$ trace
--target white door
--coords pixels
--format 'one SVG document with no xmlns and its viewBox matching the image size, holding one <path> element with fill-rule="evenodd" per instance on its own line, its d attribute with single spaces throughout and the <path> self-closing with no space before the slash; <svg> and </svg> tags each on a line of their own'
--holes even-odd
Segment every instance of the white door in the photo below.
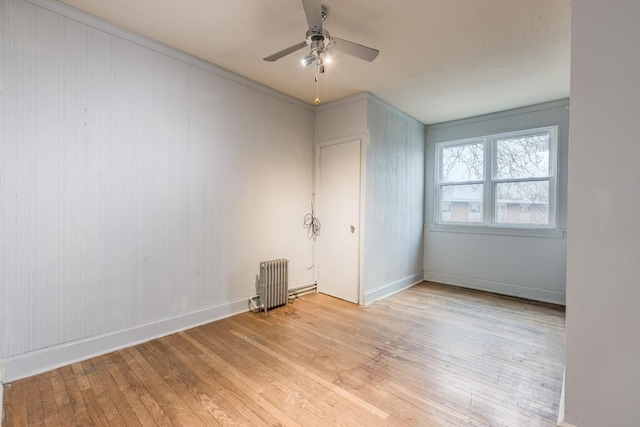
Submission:
<svg viewBox="0 0 640 427">
<path fill-rule="evenodd" d="M 319 156 L 318 217 L 321 223 L 321 230 L 317 242 L 318 253 L 317 268 L 318 291 L 339 298 L 355 303 L 359 303 L 360 242 L 361 140 L 356 139 L 320 147 Z"/>
</svg>

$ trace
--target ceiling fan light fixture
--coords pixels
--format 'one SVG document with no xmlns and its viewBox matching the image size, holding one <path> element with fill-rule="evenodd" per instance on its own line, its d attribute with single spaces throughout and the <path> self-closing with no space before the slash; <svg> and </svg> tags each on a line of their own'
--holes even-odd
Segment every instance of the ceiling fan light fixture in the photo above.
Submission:
<svg viewBox="0 0 640 427">
<path fill-rule="evenodd" d="M 333 63 L 333 53 L 331 48 L 328 44 L 323 53 L 324 59 L 325 64 L 330 64 L 332 61 Z"/>
<path fill-rule="evenodd" d="M 324 66 L 325 62 L 323 56 L 323 54 L 320 54 L 318 58 L 317 65 L 317 74 L 320 74 L 325 72 L 325 70 Z"/>
<path fill-rule="evenodd" d="M 339 38 L 332 38 L 327 30 L 323 28 L 323 22 L 327 16 L 326 9 L 321 5 L 322 0 L 302 0 L 303 7 L 309 27 L 303 42 L 296 44 L 264 58 L 262 60 L 272 62 L 301 49 L 310 48 L 310 52 L 300 59 L 303 67 L 307 67 L 316 61 L 316 84 L 319 75 L 325 72 L 325 66 L 333 62 L 333 55 L 332 48 L 334 47 L 341 52 L 369 62 L 373 61 L 377 56 L 379 51 L 375 49 Z M 319 103 L 318 97 L 316 97 L 316 103 Z"/>
<path fill-rule="evenodd" d="M 307 67 L 308 66 L 317 60 L 317 56 L 313 53 L 311 53 L 309 54 L 304 56 L 301 60 L 303 67 Z"/>
</svg>

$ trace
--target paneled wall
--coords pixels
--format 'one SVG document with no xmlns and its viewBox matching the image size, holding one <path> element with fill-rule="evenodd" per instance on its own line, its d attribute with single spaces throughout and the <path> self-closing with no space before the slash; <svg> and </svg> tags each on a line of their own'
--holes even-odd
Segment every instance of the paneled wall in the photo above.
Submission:
<svg viewBox="0 0 640 427">
<path fill-rule="evenodd" d="M 366 166 L 366 196 L 364 254 L 364 279 L 365 301 L 370 302 L 423 280 L 424 169 L 425 148 L 424 125 L 397 110 L 373 96 L 369 96 L 367 107 L 367 120 L 369 132 Z"/>
<path fill-rule="evenodd" d="M 362 282 L 365 303 L 381 298 L 423 280 L 424 172 L 424 125 L 369 93 L 363 93 L 345 99 L 319 106 L 316 111 L 315 140 L 319 142 L 356 135 L 367 135 L 364 148 L 365 154 L 364 210 L 365 214 L 362 268 L 363 275 Z"/>
<path fill-rule="evenodd" d="M 451 122 L 427 126 L 426 179 L 426 228 L 424 261 L 425 279 L 444 283 L 561 304 L 565 303 L 567 198 L 568 144 L 569 122 L 569 102 L 567 99 Z M 506 233 L 498 234 L 444 230 L 433 227 L 435 214 L 434 199 L 435 143 L 535 128 L 558 125 L 558 199 L 557 210 L 559 231 L 542 237 L 523 234 L 518 235 Z"/>
<path fill-rule="evenodd" d="M 255 288 L 259 260 L 281 257 L 289 258 L 291 285 L 312 283 L 313 247 L 302 224 L 313 190 L 313 108 L 207 63 L 172 50 L 52 2 L 39 1 L 37 5 L 20 0 L 0 0 L 1 52 L 0 237 L 0 356 L 5 362 L 5 381 L 50 367 L 42 363 L 54 364 L 98 352 L 244 310 Z M 83 343 L 75 353 L 63 344 Z M 152 324 L 141 334 L 129 332 Z M 56 348 L 68 352 L 56 358 Z M 38 359 L 26 364 L 31 354 Z"/>
</svg>

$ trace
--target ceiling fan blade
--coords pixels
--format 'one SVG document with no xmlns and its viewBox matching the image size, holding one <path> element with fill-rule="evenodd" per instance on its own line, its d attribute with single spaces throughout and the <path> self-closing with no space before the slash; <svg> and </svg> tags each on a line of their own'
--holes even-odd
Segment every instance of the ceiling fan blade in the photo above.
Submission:
<svg viewBox="0 0 640 427">
<path fill-rule="evenodd" d="M 264 58 L 262 59 L 265 61 L 273 62 L 281 58 L 294 52 L 307 46 L 306 40 L 302 42 L 297 44 L 280 51 Z"/>
<path fill-rule="evenodd" d="M 310 29 L 315 28 L 316 31 L 321 32 L 322 30 L 322 11 L 321 0 L 302 0 L 303 6 L 306 16 L 307 21 Z"/>
<path fill-rule="evenodd" d="M 331 37 L 331 47 L 335 49 L 355 57 L 362 59 L 366 61 L 371 62 L 378 56 L 379 50 L 345 40 L 335 37 Z"/>
</svg>

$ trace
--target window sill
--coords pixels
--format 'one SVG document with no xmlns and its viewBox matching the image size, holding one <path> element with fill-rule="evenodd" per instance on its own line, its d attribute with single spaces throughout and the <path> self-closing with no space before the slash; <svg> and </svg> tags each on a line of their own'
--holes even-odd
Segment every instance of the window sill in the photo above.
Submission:
<svg viewBox="0 0 640 427">
<path fill-rule="evenodd" d="M 472 225 L 448 224 L 429 224 L 425 226 L 429 232 L 440 232 L 455 233 L 474 234 L 497 235 L 506 236 L 525 237 L 548 238 L 556 238 L 561 239 L 565 237 L 565 229 L 537 228 L 521 228 L 490 226 Z"/>
</svg>

